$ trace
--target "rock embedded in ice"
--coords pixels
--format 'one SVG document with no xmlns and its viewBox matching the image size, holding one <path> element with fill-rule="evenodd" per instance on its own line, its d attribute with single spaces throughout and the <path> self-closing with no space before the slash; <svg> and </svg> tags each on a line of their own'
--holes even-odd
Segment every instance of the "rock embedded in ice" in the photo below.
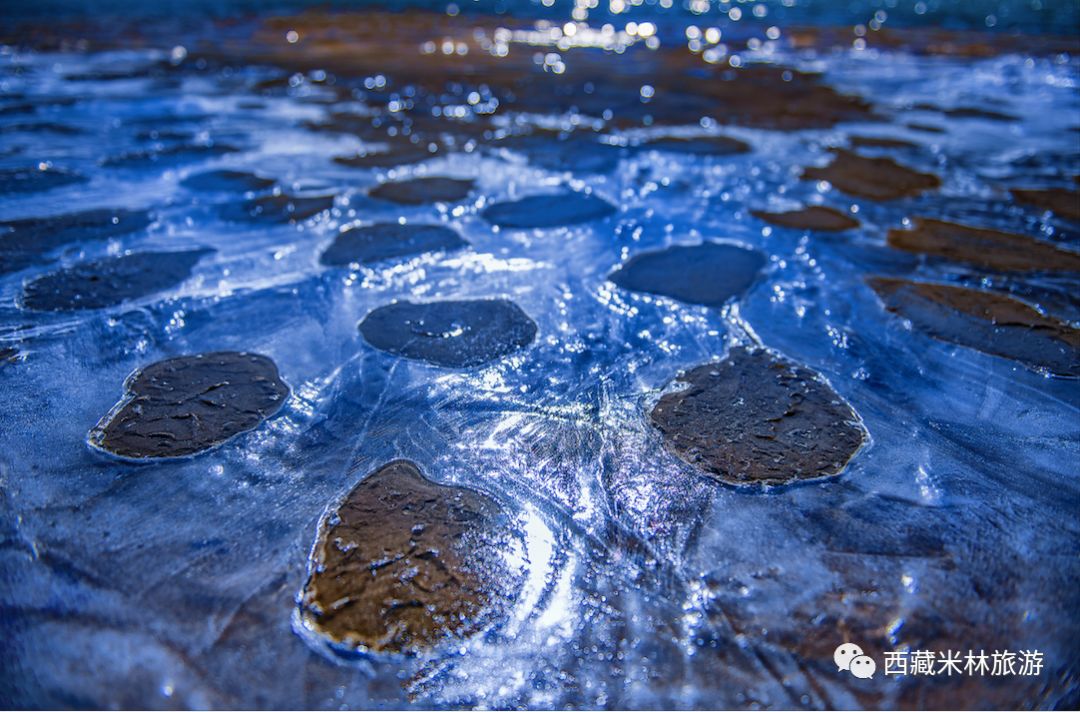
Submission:
<svg viewBox="0 0 1080 712">
<path fill-rule="evenodd" d="M 568 191 L 559 193 L 528 196 L 519 200 L 496 203 L 489 206 L 481 213 L 484 219 L 497 226 L 509 228 L 546 228 L 578 224 L 603 219 L 617 212 L 614 206 L 602 199 L 589 194 Z"/>
<path fill-rule="evenodd" d="M 1017 361 L 1033 368 L 1064 376 L 1080 376 L 1080 331 L 1065 322 L 1044 314 L 1024 302 L 1002 294 L 937 283 L 919 282 L 896 278 L 874 277 L 866 281 L 876 291 L 887 309 L 907 319 L 918 329 L 938 339 Z"/>
<path fill-rule="evenodd" d="M 313 217 L 333 207 L 335 195 L 313 195 L 295 196 L 283 194 L 277 194 L 247 200 L 240 203 L 227 205 L 222 208 L 222 217 L 227 220 L 238 222 L 252 222 L 265 224 L 297 222 Z"/>
<path fill-rule="evenodd" d="M 849 141 L 852 148 L 907 149 L 919 148 L 919 144 L 907 140 L 875 136 L 861 136 L 857 135 L 850 137 Z"/>
<path fill-rule="evenodd" d="M 937 176 L 916 171 L 899 164 L 888 158 L 869 158 L 844 149 L 834 149 L 834 159 L 826 166 L 805 168 L 802 175 L 803 179 L 827 181 L 842 192 L 859 197 L 881 201 L 913 196 L 940 186 L 941 182 Z"/>
<path fill-rule="evenodd" d="M 319 261 L 328 266 L 346 266 L 353 263 L 368 264 L 389 259 L 417 255 L 430 252 L 458 250 L 469 245 L 456 231 L 443 226 L 419 224 L 402 224 L 395 222 L 376 224 L 351 228 L 337 234 L 332 244 L 323 253 Z"/>
<path fill-rule="evenodd" d="M 151 223 L 151 214 L 144 210 L 106 209 L 95 209 L 80 212 L 51 216 L 26 218 L 0 222 L 0 273 L 12 272 L 42 261 L 43 256 L 62 247 L 84 241 L 98 241 L 142 230 Z"/>
<path fill-rule="evenodd" d="M 103 308 L 118 305 L 128 300 L 140 298 L 175 287 L 190 277 L 192 269 L 202 257 L 214 251 L 207 249 L 176 252 L 141 252 L 84 263 L 39 277 L 25 285 L 22 298 L 23 307 L 36 311 L 72 311 Z"/>
<path fill-rule="evenodd" d="M 423 303 L 397 302 L 377 308 L 368 314 L 358 326 L 367 343 L 380 350 L 411 359 L 420 360 L 443 367 L 462 368 L 484 365 L 513 353 L 531 344 L 537 333 L 536 324 L 514 302 L 503 299 L 482 299 L 478 300 L 449 300 Z"/>
<path fill-rule="evenodd" d="M 418 178 L 383 183 L 369 191 L 370 197 L 405 205 L 419 205 L 438 202 L 455 202 L 463 199 L 473 190 L 474 180 L 443 177 L 439 176 Z"/>
<path fill-rule="evenodd" d="M 1080 222 L 1080 192 L 1075 189 L 1057 188 L 1040 190 L 1030 189 L 1012 189 L 1011 193 L 1017 202 L 1044 210 L 1052 211 L 1060 217 L 1073 221 Z"/>
<path fill-rule="evenodd" d="M 321 524 L 312 553 L 308 577 L 299 599 L 299 625 L 342 653 L 416 654 L 481 631 L 502 613 L 520 585 L 520 571 L 513 570 L 504 557 L 514 538 L 498 502 L 480 492 L 462 487 L 441 485 L 427 479 L 413 462 L 398 460 L 383 466 L 359 482 Z"/>
<path fill-rule="evenodd" d="M 181 457 L 198 453 L 221 444 L 239 434 L 253 429 L 279 410 L 289 394 L 289 388 L 280 378 L 276 365 L 270 358 L 256 354 L 236 352 L 214 352 L 179 357 L 157 362 L 135 372 L 125 381 L 123 398 L 89 433 L 88 442 L 96 448 L 125 458 L 138 459 Z"/>
<path fill-rule="evenodd" d="M 78 183 L 87 182 L 87 178 L 81 174 L 66 170 L 52 167 L 42 168 L 35 166 L 26 168 L 0 169 L 0 194 L 11 193 L 18 193 L 41 192 Z"/>
<path fill-rule="evenodd" d="M 908 252 L 932 255 L 959 262 L 963 262 L 994 270 L 1025 272 L 1041 271 L 1050 272 L 1080 272 L 1080 254 L 1027 236 L 932 219 L 916 218 L 910 230 L 891 229 L 888 234 L 888 245 Z"/>
<path fill-rule="evenodd" d="M 767 260 L 762 252 L 733 245 L 706 242 L 695 246 L 674 246 L 659 251 L 645 252 L 634 256 L 608 276 L 612 282 L 625 289 L 668 297 L 689 303 L 720 307 L 729 300 L 741 297 L 758 278 Z"/>
<path fill-rule="evenodd" d="M 0 367 L 16 363 L 19 357 L 19 351 L 13 347 L 4 347 L 0 349 Z"/>
<path fill-rule="evenodd" d="M 155 150 L 140 150 L 108 158 L 102 160 L 100 164 L 106 167 L 123 168 L 146 168 L 154 166 L 170 167 L 239 152 L 238 148 L 224 144 L 183 144 Z"/>
<path fill-rule="evenodd" d="M 409 142 L 396 142 L 389 144 L 388 148 L 358 153 L 350 156 L 339 156 L 332 159 L 335 164 L 347 167 L 360 169 L 373 168 L 390 168 L 401 165 L 415 164 L 438 155 L 429 150 L 426 145 L 416 144 Z"/>
<path fill-rule="evenodd" d="M 270 188 L 276 183 L 273 179 L 262 177 L 248 172 L 224 169 L 207 171 L 190 175 L 181 182 L 183 186 L 193 190 L 211 192 L 254 192 Z"/>
<path fill-rule="evenodd" d="M 641 144 L 640 148 L 665 152 L 705 157 L 737 155 L 750 152 L 752 148 L 748 143 L 731 137 L 721 136 L 700 136 L 696 137 L 660 137 Z"/>
<path fill-rule="evenodd" d="M 710 476 L 732 485 L 777 485 L 839 474 L 864 443 L 868 435 L 854 410 L 815 372 L 762 348 L 735 347 L 721 362 L 703 364 L 677 376 L 674 383 L 686 387 L 662 396 L 650 414 L 652 423 L 662 433 L 666 446 L 681 459 Z"/>
<path fill-rule="evenodd" d="M 838 232 L 853 229 L 860 226 L 859 221 L 847 214 L 833 208 L 821 206 L 810 206 L 798 210 L 780 213 L 763 211 L 751 211 L 752 215 L 771 224 L 787 228 L 831 232 Z"/>
</svg>

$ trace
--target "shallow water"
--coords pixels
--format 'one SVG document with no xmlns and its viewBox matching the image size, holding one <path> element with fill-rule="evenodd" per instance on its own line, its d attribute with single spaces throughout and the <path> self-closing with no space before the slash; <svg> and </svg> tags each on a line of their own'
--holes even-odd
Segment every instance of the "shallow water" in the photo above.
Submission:
<svg viewBox="0 0 1080 712">
<path fill-rule="evenodd" d="M 822 74 L 821 83 L 867 100 L 881 119 L 780 131 L 753 122 L 659 121 L 667 82 L 655 63 L 711 17 L 646 8 L 667 39 L 656 53 L 640 41 L 622 55 L 589 49 L 562 51 L 568 83 L 579 65 L 609 72 L 613 115 L 608 122 L 568 101 L 538 114 L 498 110 L 486 136 L 456 125 L 427 161 L 360 169 L 332 162 L 377 144 L 351 133 L 314 130 L 342 110 L 364 117 L 409 100 L 485 117 L 484 73 L 439 95 L 374 73 L 290 82 L 295 60 L 229 41 L 264 31 L 285 48 L 292 19 L 250 18 L 169 34 L 117 39 L 101 28 L 43 28 L 38 50 L 5 47 L 0 55 L 0 171 L 55 168 L 86 179 L 0 195 L 0 221 L 110 208 L 151 211 L 151 223 L 17 254 L 0 276 L 0 350 L 0 387 L 7 397 L 0 414 L 0 651 L 0 699 L 12 706 L 336 708 L 390 706 L 571 707 L 1076 707 L 1080 667 L 1078 382 L 935 338 L 886 310 L 864 278 L 881 274 L 1009 292 L 1074 327 L 1080 318 L 1076 273 L 1002 273 L 888 248 L 886 233 L 922 216 L 1019 233 L 1076 250 L 1080 223 L 1014 202 L 1009 188 L 1069 187 L 1080 170 L 1078 55 L 1014 50 L 979 58 L 852 46 L 851 24 L 873 16 L 877 3 L 856 17 L 820 18 L 843 29 L 843 46 L 795 47 L 784 24 L 778 41 L 739 52 L 739 63 L 765 62 Z M 337 656 L 297 632 L 294 616 L 320 518 L 365 476 L 395 458 L 411 459 L 433 481 L 479 489 L 500 504 L 524 550 L 506 552 L 525 580 L 505 615 L 481 633 L 417 657 Z M 870 440 L 840 475 L 799 485 L 746 490 L 710 479 L 666 449 L 648 415 L 675 374 L 757 342 L 821 374 L 861 418 Z M 195 457 L 146 464 L 119 461 L 86 446 L 87 434 L 121 397 L 129 373 L 167 357 L 229 349 L 272 357 L 292 393 L 279 412 L 255 429 Z M 375 349 L 356 328 L 370 311 L 391 302 L 509 298 L 536 324 L 535 342 L 488 364 L 449 370 Z M 762 274 L 737 301 L 711 308 L 625 290 L 607 278 L 634 255 L 706 240 L 752 248 L 768 256 Z M 125 253 L 208 249 L 181 285 L 94 311 L 38 312 L 24 308 L 23 285 L 60 269 Z M 831 656 L 847 640 L 872 650 L 1038 649 L 1046 658 L 1042 676 L 997 679 L 840 676 Z M 851 196 L 823 182 L 799 179 L 805 167 L 826 165 L 852 135 L 910 140 L 916 148 L 858 149 L 940 177 L 941 188 L 882 203 Z M 469 247 L 351 267 L 326 267 L 319 259 L 343 227 L 396 221 L 452 227 Z M 538 229 L 499 228 L 483 216 L 491 205 L 571 190 L 614 204 L 616 213 Z M 435 175 L 476 181 L 461 200 L 401 205 L 367 196 L 378 183 Z M 452 32 L 429 18 L 413 24 L 386 63 L 424 78 Z M 773 226 L 750 214 L 822 204 L 859 219 L 856 229 L 831 234 Z M 732 156 L 641 147 L 651 137 L 701 135 L 736 137 L 753 150 Z M 1060 31 L 1076 3 L 1046 3 L 1039 12 L 1008 3 L 1016 27 Z M 529 29 L 536 15 L 565 23 L 570 4 L 452 21 Z M 203 185 L 184 180 L 217 168 L 275 179 L 276 188 Z M 523 149 L 496 140 L 534 124 L 586 136 L 566 154 L 555 133 L 534 132 Z M 1016 120 L 943 113 L 925 105 L 1002 111 Z M 50 44 L 48 32 L 93 38 L 86 51 Z M 748 31 L 728 18 L 725 31 L 744 38 L 768 27 L 768 16 Z M 961 13 L 933 12 L 973 28 L 974 2 Z M 623 83 L 651 87 L 623 105 Z M 693 81 L 706 82 L 715 65 L 697 61 Z M 544 56 L 537 74 L 562 86 Z M 199 49 L 199 38 L 222 39 L 222 50 Z M 433 55 L 416 51 L 427 38 L 441 48 Z"/>
</svg>

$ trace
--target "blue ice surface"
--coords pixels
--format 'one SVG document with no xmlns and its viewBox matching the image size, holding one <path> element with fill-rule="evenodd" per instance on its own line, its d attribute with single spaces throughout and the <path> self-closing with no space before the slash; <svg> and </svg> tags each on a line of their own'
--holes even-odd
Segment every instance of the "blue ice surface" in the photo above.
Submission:
<svg viewBox="0 0 1080 712">
<path fill-rule="evenodd" d="M 894 649 L 1039 649 L 1046 658 L 1045 676 L 994 687 L 965 680 L 962 703 L 975 706 L 1075 704 L 1080 666 L 1080 504 L 1077 384 L 919 334 L 883 310 L 862 277 L 885 273 L 982 284 L 967 268 L 889 251 L 884 233 L 911 215 L 936 216 L 1021 232 L 1077 248 L 1077 225 L 1013 205 L 1001 193 L 1012 184 L 1053 185 L 1080 170 L 1077 157 L 1077 58 L 1010 55 L 977 61 L 851 52 L 772 58 L 824 73 L 826 82 L 888 108 L 927 102 L 1002 106 L 1022 119 L 1014 124 L 924 116 L 949 131 L 933 135 L 881 123 L 785 133 L 735 128 L 724 130 L 754 146 L 754 153 L 717 160 L 658 152 L 627 154 L 609 174 L 576 174 L 543 169 L 486 152 L 459 153 L 390 171 L 356 172 L 331 162 L 362 147 L 358 139 L 308 132 L 299 125 L 326 110 L 294 95 L 267 97 L 236 88 L 268 77 L 266 69 L 236 68 L 229 77 L 193 74 L 170 86 L 137 79 L 74 86 L 62 74 L 157 58 L 153 52 L 25 53 L 0 54 L 3 92 L 84 97 L 76 105 L 45 108 L 38 117 L 85 129 L 84 134 L 3 133 L 2 168 L 44 160 L 90 177 L 86 183 L 0 196 L 0 220 L 109 207 L 154 210 L 154 223 L 128 235 L 74 245 L 57 260 L 0 276 L 0 345 L 18 348 L 21 360 L 0 366 L 0 703 L 18 707 L 630 707 L 851 707 L 893 704 L 916 680 L 857 681 L 834 670 L 832 648 L 845 641 L 886 639 Z M 380 464 L 400 456 L 415 461 L 437 481 L 480 487 L 504 504 L 525 540 L 526 585 L 507 621 L 431 660 L 329 660 L 294 632 L 291 617 L 318 520 L 329 504 Z M 672 375 L 755 339 L 822 373 L 862 417 L 873 441 L 840 477 L 752 494 L 716 484 L 667 452 L 646 418 Z M 279 416 L 202 457 L 144 465 L 117 462 L 87 448 L 85 434 L 121 395 L 123 379 L 138 367 L 170 356 L 227 348 L 272 356 L 293 393 Z M 370 310 L 393 300 L 511 298 L 539 324 L 535 345 L 481 370 L 448 370 L 390 356 L 364 345 L 355 325 Z M 117 308 L 86 313 L 28 314 L 16 301 L 24 283 L 59 267 L 123 252 L 214 248 L 182 286 Z M 631 255 L 704 240 L 732 241 L 768 254 L 766 273 L 739 304 L 717 310 L 619 290 L 606 276 Z M 797 176 L 852 132 L 908 138 L 926 147 L 903 161 L 943 176 L 940 192 L 884 204 L 853 199 Z M 186 176 L 217 167 L 255 172 L 292 191 L 337 192 L 334 210 L 299 224 L 224 222 L 219 207 L 231 198 L 184 189 Z M 349 270 L 323 268 L 318 257 L 342 226 L 398 220 L 452 226 L 473 248 Z M 564 189 L 586 189 L 619 207 L 602 221 L 538 230 L 496 229 L 480 216 L 488 204 Z M 128 121 L 160 125 L 186 116 L 201 142 L 222 141 L 242 150 L 182 164 L 108 168 L 99 159 L 143 149 Z M 462 204 L 401 208 L 362 197 L 379 179 L 445 174 L 477 180 L 477 190 Z M 783 210 L 821 203 L 854 213 L 864 226 L 840 237 L 767 227 L 750 209 Z M 1064 319 L 1080 321 L 1074 278 L 1040 277 L 1025 281 Z M 1043 154 L 1060 156 L 1041 168 L 1018 163 Z"/>
</svg>

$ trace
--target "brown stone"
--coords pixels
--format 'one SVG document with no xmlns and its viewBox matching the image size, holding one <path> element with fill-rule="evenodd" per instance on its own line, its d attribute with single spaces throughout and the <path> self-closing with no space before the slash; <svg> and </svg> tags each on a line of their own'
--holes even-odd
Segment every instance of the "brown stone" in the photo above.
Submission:
<svg viewBox="0 0 1080 712">
<path fill-rule="evenodd" d="M 911 230 L 892 229 L 888 234 L 888 245 L 909 252 L 933 255 L 959 262 L 964 262 L 990 269 L 1008 271 L 1080 272 L 1080 254 L 1027 236 L 931 219 L 916 218 Z"/>
<path fill-rule="evenodd" d="M 1053 188 L 1041 190 L 1014 189 L 1010 191 L 1017 202 L 1053 212 L 1059 216 L 1074 221 L 1080 221 L 1080 195 L 1077 191 L 1063 188 Z"/>
<path fill-rule="evenodd" d="M 763 211 L 751 211 L 752 215 L 771 224 L 786 228 L 832 232 L 838 232 L 860 227 L 859 221 L 836 209 L 822 206 L 810 206 L 799 210 L 779 213 Z"/>
<path fill-rule="evenodd" d="M 835 156 L 830 164 L 821 168 L 814 167 L 806 168 L 802 174 L 804 179 L 829 181 L 836 188 L 851 195 L 880 201 L 913 196 L 940 186 L 941 182 L 937 176 L 916 171 L 899 164 L 888 158 L 869 158 L 844 149 L 834 149 Z"/>
</svg>

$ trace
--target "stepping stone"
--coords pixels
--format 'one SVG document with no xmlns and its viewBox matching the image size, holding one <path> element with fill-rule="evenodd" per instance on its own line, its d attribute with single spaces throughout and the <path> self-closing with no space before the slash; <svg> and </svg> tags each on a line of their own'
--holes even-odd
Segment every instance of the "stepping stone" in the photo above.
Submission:
<svg viewBox="0 0 1080 712">
<path fill-rule="evenodd" d="M 493 145 L 497 148 L 503 148 L 524 154 L 532 165 L 551 171 L 604 174 L 609 173 L 616 168 L 621 158 L 629 152 L 626 148 L 601 142 L 592 137 L 584 137 L 573 134 L 567 137 L 560 137 L 553 132 L 543 131 L 532 135 L 508 137 Z"/>
<path fill-rule="evenodd" d="M 779 213 L 760 211 L 751 211 L 752 215 L 771 224 L 786 228 L 830 232 L 838 232 L 853 229 L 860 226 L 860 222 L 847 214 L 832 208 L 820 206 L 811 206 L 799 210 Z"/>
<path fill-rule="evenodd" d="M 54 216 L 27 218 L 0 222 L 0 274 L 19 270 L 43 260 L 43 256 L 64 246 L 82 241 L 98 241 L 142 230 L 153 220 L 148 210 L 96 209 Z"/>
<path fill-rule="evenodd" d="M 86 177 L 80 174 L 62 169 L 52 168 L 41 169 L 35 166 L 30 168 L 0 169 L 0 194 L 7 193 L 19 193 L 40 192 L 87 181 Z"/>
<path fill-rule="evenodd" d="M 614 214 L 617 210 L 609 202 L 591 195 L 575 192 L 561 192 L 563 193 L 535 195 L 514 201 L 497 203 L 486 208 L 481 214 L 484 219 L 493 224 L 501 227 L 525 229 L 530 228 L 545 228 L 578 224 L 602 219 Z"/>
<path fill-rule="evenodd" d="M 1024 272 L 1036 271 L 1057 272 L 1080 272 L 1080 253 L 1063 249 L 1027 236 L 930 219 L 916 218 L 910 230 L 893 229 L 888 232 L 888 245 L 908 252 L 932 255 L 959 262 L 963 262 L 994 270 Z"/>
<path fill-rule="evenodd" d="M 665 152 L 699 156 L 726 156 L 747 153 L 752 150 L 750 144 L 734 138 L 721 136 L 708 136 L 691 138 L 673 137 L 663 137 L 654 139 L 641 144 L 640 148 Z"/>
<path fill-rule="evenodd" d="M 270 188 L 275 184 L 275 180 L 258 176 L 252 173 L 232 170 L 213 170 L 195 174 L 187 177 L 180 183 L 186 188 L 193 190 L 211 192 L 256 192 Z"/>
<path fill-rule="evenodd" d="M 473 190 L 474 180 L 456 179 L 445 177 L 428 177 L 401 181 L 384 183 L 369 191 L 370 197 L 406 205 L 418 205 L 437 202 L 456 202 L 465 198 Z"/>
<path fill-rule="evenodd" d="M 498 503 L 485 494 L 464 487 L 441 485 L 427 479 L 413 462 L 398 459 L 383 466 L 358 483 L 320 525 L 309 567 L 309 576 L 298 599 L 298 626 L 339 654 L 418 654 L 482 631 L 505 612 L 521 584 L 521 573 L 508 566 L 506 554 L 517 542 Z"/>
<path fill-rule="evenodd" d="M 306 220 L 332 208 L 335 200 L 335 195 L 294 196 L 283 194 L 276 194 L 250 199 L 238 204 L 230 204 L 222 207 L 222 217 L 227 220 L 238 222 L 251 222 L 259 224 L 290 223 Z"/>
<path fill-rule="evenodd" d="M 875 290 L 887 309 L 909 320 L 915 328 L 937 339 L 1017 361 L 1031 368 L 1062 376 L 1080 377 L 1080 331 L 1051 316 L 1044 315 L 1028 304 L 1003 294 L 943 284 L 911 281 L 897 278 L 873 277 L 866 281 Z"/>
<path fill-rule="evenodd" d="M 85 263 L 40 277 L 25 285 L 21 301 L 25 308 L 36 311 L 72 311 L 97 309 L 119 305 L 128 300 L 141 298 L 178 286 L 190 277 L 193 268 L 202 257 L 214 251 L 207 249 L 177 252 L 142 252 Z"/>
<path fill-rule="evenodd" d="M 870 148 L 893 149 L 910 149 L 919 148 L 919 144 L 909 141 L 898 139 L 881 137 L 859 136 L 853 136 L 849 138 L 850 145 L 854 148 Z"/>
<path fill-rule="evenodd" d="M 155 166 L 174 166 L 238 152 L 238 148 L 223 144 L 211 145 L 180 145 L 172 146 L 158 150 L 140 150 L 104 159 L 101 163 L 102 166 L 120 168 L 145 168 Z"/>
<path fill-rule="evenodd" d="M 830 164 L 822 168 L 813 167 L 804 169 L 802 179 L 829 181 L 834 187 L 845 193 L 859 197 L 881 201 L 913 196 L 940 186 L 942 181 L 936 176 L 916 171 L 901 165 L 888 158 L 870 158 L 842 149 L 834 149 L 835 156 Z"/>
<path fill-rule="evenodd" d="M 133 373 L 125 380 L 123 397 L 89 434 L 88 443 L 95 448 L 125 458 L 140 459 L 184 457 L 207 450 L 256 427 L 279 410 L 289 394 L 289 388 L 280 378 L 275 363 L 263 355 L 237 352 L 215 352 L 173 358 L 157 362 Z"/>
<path fill-rule="evenodd" d="M 321 263 L 328 266 L 347 266 L 351 264 L 369 264 L 389 259 L 410 256 L 439 251 L 450 251 L 465 248 L 469 244 L 452 229 L 436 225 L 388 223 L 380 223 L 367 226 L 351 228 L 339 233 L 320 258 Z"/>
<path fill-rule="evenodd" d="M 815 372 L 766 350 L 736 347 L 719 363 L 706 363 L 676 377 L 674 383 L 686 387 L 662 396 L 651 413 L 651 422 L 662 434 L 666 446 L 681 459 L 710 476 L 732 485 L 778 485 L 835 475 L 841 472 L 864 444 L 868 436 L 855 411 Z"/>
<path fill-rule="evenodd" d="M 1044 211 L 1052 211 L 1060 217 L 1073 221 L 1080 222 L 1080 192 L 1074 189 L 1054 188 L 1041 190 L 1014 189 L 1010 191 L 1015 200 L 1022 204 L 1032 206 Z"/>
<path fill-rule="evenodd" d="M 634 256 L 608 276 L 610 281 L 625 289 L 668 297 L 684 302 L 712 306 L 721 306 L 729 300 L 741 297 L 758 278 L 767 261 L 765 255 L 758 251 L 730 245 L 707 242 L 693 246 L 674 246 L 663 250 L 643 253 Z"/>
<path fill-rule="evenodd" d="M 480 299 L 482 300 L 441 301 L 424 303 L 398 302 L 377 308 L 368 314 L 358 327 L 367 342 L 377 349 L 406 358 L 424 361 L 438 366 L 460 368 L 481 366 L 509 355 L 531 344 L 537 333 L 536 324 L 513 302 L 503 299 Z"/>
</svg>

